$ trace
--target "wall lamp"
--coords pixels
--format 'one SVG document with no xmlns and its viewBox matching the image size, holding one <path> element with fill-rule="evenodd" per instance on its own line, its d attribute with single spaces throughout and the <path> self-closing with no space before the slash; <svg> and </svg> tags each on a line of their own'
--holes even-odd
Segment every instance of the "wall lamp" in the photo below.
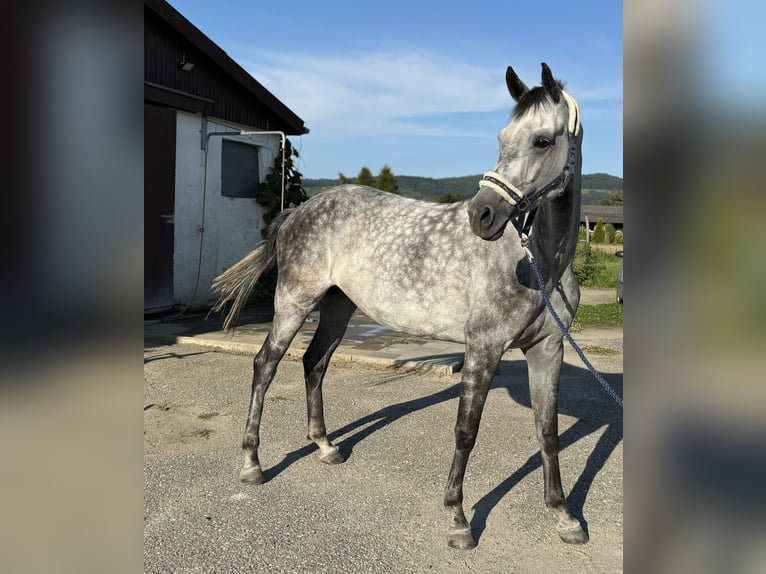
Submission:
<svg viewBox="0 0 766 574">
<path fill-rule="evenodd" d="M 193 70 L 195 66 L 195 64 L 186 60 L 186 55 L 187 54 L 183 53 L 181 62 L 179 62 L 178 66 L 181 70 L 185 72 L 189 72 Z"/>
</svg>

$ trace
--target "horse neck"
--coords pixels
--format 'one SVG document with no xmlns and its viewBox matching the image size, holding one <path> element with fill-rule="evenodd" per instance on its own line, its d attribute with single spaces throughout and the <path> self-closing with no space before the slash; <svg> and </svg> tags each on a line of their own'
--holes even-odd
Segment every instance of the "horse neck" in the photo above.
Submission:
<svg viewBox="0 0 766 574">
<path fill-rule="evenodd" d="M 538 212 L 531 235 L 535 245 L 538 257 L 547 271 L 547 275 L 553 279 L 558 280 L 572 261 L 576 249 L 580 215 L 581 197 L 581 179 L 579 168 L 574 174 L 561 197 L 548 202 L 538 208 Z"/>
</svg>

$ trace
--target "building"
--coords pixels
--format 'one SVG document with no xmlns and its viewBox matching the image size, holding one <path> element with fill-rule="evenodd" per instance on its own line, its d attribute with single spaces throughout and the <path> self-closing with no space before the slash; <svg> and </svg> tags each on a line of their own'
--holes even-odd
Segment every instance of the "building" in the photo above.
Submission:
<svg viewBox="0 0 766 574">
<path fill-rule="evenodd" d="M 581 205 L 580 223 L 585 225 L 587 221 L 590 230 L 592 231 L 599 220 L 605 223 L 610 223 L 614 226 L 616 230 L 623 230 L 624 225 L 623 214 L 623 206 Z"/>
<path fill-rule="evenodd" d="M 144 223 L 145 227 L 144 268 L 144 312 L 173 308 L 205 305 L 211 300 L 210 285 L 213 278 L 254 248 L 262 238 L 263 209 L 254 198 L 279 152 L 283 137 L 307 134 L 303 120 L 281 102 L 181 14 L 163 0 L 144 0 L 145 71 L 144 96 Z"/>
</svg>

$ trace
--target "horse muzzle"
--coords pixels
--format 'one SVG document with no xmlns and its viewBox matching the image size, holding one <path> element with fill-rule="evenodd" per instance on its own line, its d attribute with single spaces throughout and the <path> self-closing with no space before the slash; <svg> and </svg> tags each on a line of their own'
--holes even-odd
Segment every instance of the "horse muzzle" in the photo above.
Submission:
<svg viewBox="0 0 766 574">
<path fill-rule="evenodd" d="M 505 201 L 492 191 L 480 190 L 468 204 L 468 214 L 470 226 L 473 233 L 483 239 L 493 242 L 503 236 L 504 231 L 514 212 L 519 210 Z"/>
</svg>

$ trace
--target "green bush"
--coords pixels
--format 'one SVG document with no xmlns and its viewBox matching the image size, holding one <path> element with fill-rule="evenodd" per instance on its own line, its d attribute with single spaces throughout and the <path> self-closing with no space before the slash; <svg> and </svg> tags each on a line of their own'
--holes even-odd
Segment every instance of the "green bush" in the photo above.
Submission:
<svg viewBox="0 0 766 574">
<path fill-rule="evenodd" d="M 578 243 L 573 261 L 572 267 L 578 282 L 582 286 L 589 276 L 589 271 L 586 269 L 589 255 L 592 251 L 592 248 L 586 243 Z"/>
<path fill-rule="evenodd" d="M 587 234 L 586 229 L 584 225 L 579 226 L 578 235 L 578 240 L 579 240 L 583 241 L 587 239 Z"/>
<path fill-rule="evenodd" d="M 617 244 L 622 245 L 623 243 L 623 238 L 624 236 L 622 231 L 618 230 L 615 234 L 615 238 L 614 242 Z"/>
<path fill-rule="evenodd" d="M 264 207 L 263 219 L 266 224 L 262 230 L 262 236 L 266 237 L 269 223 L 281 212 L 282 190 L 282 147 L 276 156 L 264 181 L 259 187 L 258 195 L 255 200 L 258 204 Z M 293 157 L 299 157 L 298 151 L 292 146 L 290 140 L 285 139 L 285 162 L 284 166 L 285 182 L 285 208 L 294 207 L 309 199 L 302 185 L 302 175 L 295 166 Z"/>
<path fill-rule="evenodd" d="M 615 288 L 619 269 L 622 260 L 609 253 L 593 248 L 589 244 L 580 243 L 577 247 L 573 263 L 573 270 L 580 286 L 589 287 Z"/>
<path fill-rule="evenodd" d="M 606 243 L 613 244 L 615 239 L 616 230 L 613 224 L 607 223 L 605 226 L 605 235 Z"/>
<path fill-rule="evenodd" d="M 606 238 L 605 231 L 605 226 L 603 220 L 598 220 L 594 229 L 591 239 L 592 243 L 604 243 Z"/>
</svg>

